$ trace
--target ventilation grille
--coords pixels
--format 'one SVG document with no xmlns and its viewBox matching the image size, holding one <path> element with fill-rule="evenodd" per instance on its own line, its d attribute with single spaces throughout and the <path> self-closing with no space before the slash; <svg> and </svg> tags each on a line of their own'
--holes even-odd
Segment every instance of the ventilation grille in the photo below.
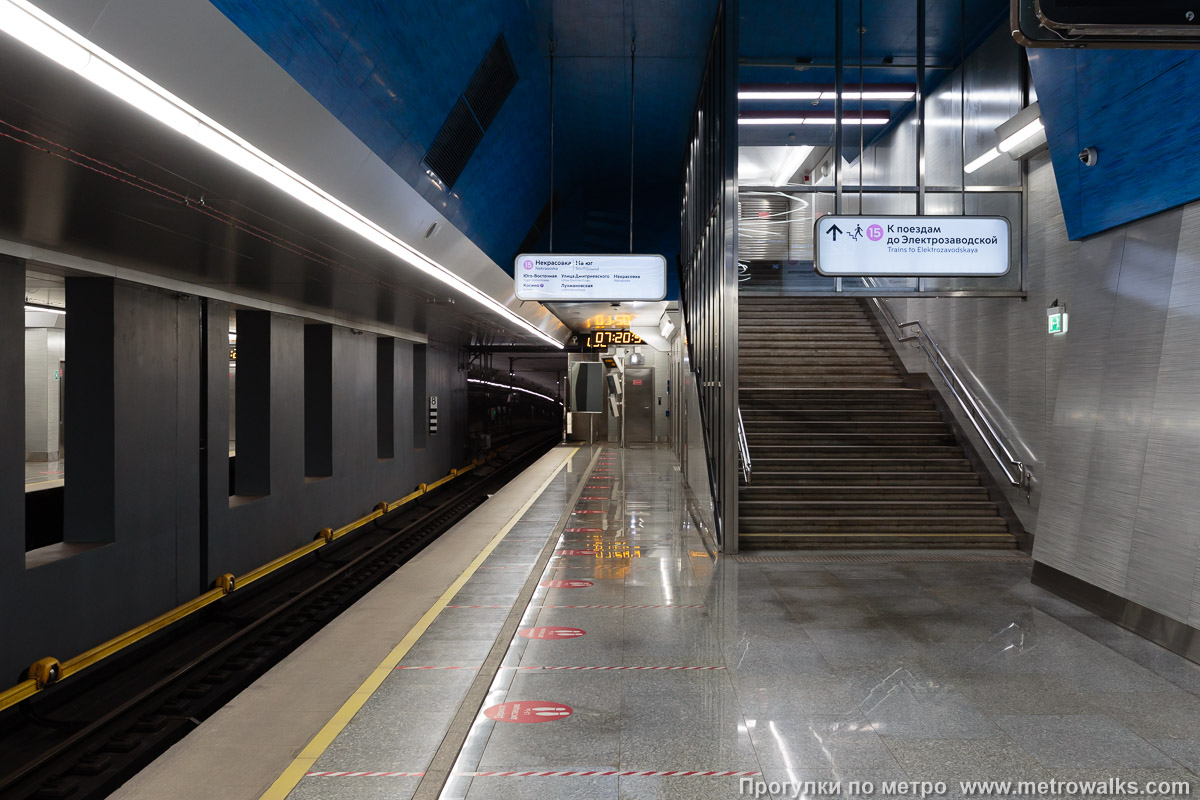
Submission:
<svg viewBox="0 0 1200 800">
<path fill-rule="evenodd" d="M 424 162 L 448 188 L 454 187 L 486 131 L 499 113 L 500 109 L 516 84 L 518 76 L 504 37 L 500 35 L 496 40 L 475 71 L 464 94 L 459 97 L 424 157 Z"/>
<path fill-rule="evenodd" d="M 448 188 L 455 184 L 482 138 L 483 132 L 476 122 L 465 99 L 460 97 L 455 104 L 424 158 L 426 164 Z"/>
<path fill-rule="evenodd" d="M 468 85 L 464 95 L 482 128 L 486 131 L 499 113 L 501 107 L 517 82 L 518 76 L 504 37 L 500 35 L 496 40 L 477 68 Z"/>
</svg>

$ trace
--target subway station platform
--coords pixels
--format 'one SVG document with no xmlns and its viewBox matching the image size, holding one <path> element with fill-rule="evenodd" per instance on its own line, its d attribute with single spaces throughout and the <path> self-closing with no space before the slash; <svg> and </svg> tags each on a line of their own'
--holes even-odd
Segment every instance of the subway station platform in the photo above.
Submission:
<svg viewBox="0 0 1200 800">
<path fill-rule="evenodd" d="M 945 782 L 947 797 L 965 796 L 959 781 L 1128 781 L 1200 788 L 1200 668 L 1029 583 L 1029 558 L 1014 552 L 757 553 L 714 559 L 688 516 L 676 460 L 669 449 L 556 448 L 439 541 L 114 795 L 117 799 L 195 797 L 360 800 L 387 798 L 724 798 L 751 796 L 754 784 L 776 785 L 775 797 L 819 796 L 819 787 L 871 782 L 877 797 L 887 782 Z"/>
</svg>

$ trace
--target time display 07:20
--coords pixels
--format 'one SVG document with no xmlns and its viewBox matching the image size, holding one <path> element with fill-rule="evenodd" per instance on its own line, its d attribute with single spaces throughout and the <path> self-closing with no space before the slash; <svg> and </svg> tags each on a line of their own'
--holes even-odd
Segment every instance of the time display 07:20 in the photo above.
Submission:
<svg viewBox="0 0 1200 800">
<path fill-rule="evenodd" d="M 585 347 L 591 349 L 604 349 L 610 346 L 631 345 L 644 345 L 645 341 L 639 336 L 627 330 L 604 330 L 590 332 L 586 341 Z"/>
</svg>

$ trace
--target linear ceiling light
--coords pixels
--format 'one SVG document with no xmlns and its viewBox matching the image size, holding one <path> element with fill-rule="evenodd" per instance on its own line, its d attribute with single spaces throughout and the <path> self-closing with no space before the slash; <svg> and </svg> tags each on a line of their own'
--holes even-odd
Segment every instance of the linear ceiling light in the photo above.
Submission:
<svg viewBox="0 0 1200 800">
<path fill-rule="evenodd" d="M 525 393 L 562 405 L 561 401 L 547 395 L 519 387 L 478 379 L 467 378 L 467 382 L 495 387 L 507 390 Z"/>
<path fill-rule="evenodd" d="M 67 313 L 66 309 L 59 307 L 48 306 L 28 304 L 28 303 L 24 305 L 24 311 L 29 312 L 48 313 L 58 315 L 64 315 Z"/>
<path fill-rule="evenodd" d="M 561 349 L 562 344 L 484 292 L 236 135 L 25 0 L 0 0 L 0 29 L 22 42 L 138 109 L 247 171 L 275 186 L 306 205 L 430 276 L 459 291 L 531 333 Z"/>
<path fill-rule="evenodd" d="M 816 100 L 831 101 L 837 98 L 836 87 L 830 84 L 793 85 L 783 84 L 747 84 L 740 88 L 738 94 L 739 100 Z M 843 87 L 842 94 L 843 100 L 892 100 L 901 101 L 914 99 L 916 93 L 915 86 L 908 84 L 869 84 L 864 86 L 852 85 Z"/>
<path fill-rule="evenodd" d="M 963 172 L 970 174 L 975 172 L 1001 155 L 1000 151 L 996 148 L 992 148 L 966 165 Z"/>
<path fill-rule="evenodd" d="M 739 116 L 738 123 L 742 125 L 834 125 L 836 121 L 832 114 L 811 114 L 805 115 Z M 862 125 L 885 125 L 890 121 L 886 113 L 880 117 L 865 111 L 862 120 Z M 857 125 L 861 121 L 856 114 L 843 116 L 843 125 Z"/>
<path fill-rule="evenodd" d="M 772 186 L 778 187 L 788 185 L 792 177 L 815 148 L 811 146 L 788 146 L 779 164 L 772 175 Z"/>
<path fill-rule="evenodd" d="M 1039 117 L 1001 141 L 998 146 L 999 151 L 1004 153 L 1008 152 L 1045 129 L 1042 121 Z"/>
</svg>

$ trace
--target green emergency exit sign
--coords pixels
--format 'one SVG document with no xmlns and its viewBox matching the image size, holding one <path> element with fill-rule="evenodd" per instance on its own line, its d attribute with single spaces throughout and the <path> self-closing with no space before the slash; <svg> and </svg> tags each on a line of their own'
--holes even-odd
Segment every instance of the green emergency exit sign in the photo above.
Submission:
<svg viewBox="0 0 1200 800">
<path fill-rule="evenodd" d="M 1061 314 L 1056 314 L 1048 315 L 1048 333 L 1053 334 L 1057 334 L 1062 332 L 1062 315 Z"/>
</svg>

